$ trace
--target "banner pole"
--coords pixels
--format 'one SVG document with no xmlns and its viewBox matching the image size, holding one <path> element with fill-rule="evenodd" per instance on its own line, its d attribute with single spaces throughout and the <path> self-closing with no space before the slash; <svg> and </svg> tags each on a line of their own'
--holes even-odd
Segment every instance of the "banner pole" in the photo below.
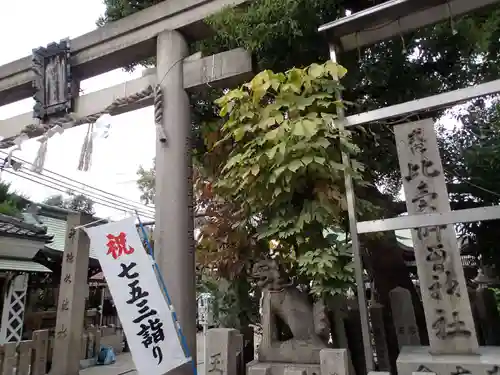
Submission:
<svg viewBox="0 0 500 375">
<path fill-rule="evenodd" d="M 144 240 L 147 246 L 148 253 L 151 257 L 153 261 L 153 267 L 158 278 L 161 286 L 163 289 L 165 297 L 166 297 L 168 306 L 171 310 L 172 316 L 177 328 L 179 338 L 185 354 L 187 358 L 189 358 L 192 364 L 193 370 L 193 375 L 198 375 L 197 366 L 191 355 L 186 339 L 183 333 L 175 311 L 170 298 L 167 288 L 166 284 L 160 271 L 157 263 L 155 259 L 153 248 L 148 239 L 147 234 L 140 218 L 137 211 L 135 211 L 136 216 L 139 223 L 139 227 L 144 237 Z"/>
</svg>

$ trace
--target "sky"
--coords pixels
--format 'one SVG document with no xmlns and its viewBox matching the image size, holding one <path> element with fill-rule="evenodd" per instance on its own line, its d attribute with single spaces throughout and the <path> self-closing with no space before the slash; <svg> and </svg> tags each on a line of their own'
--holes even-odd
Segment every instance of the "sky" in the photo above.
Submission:
<svg viewBox="0 0 500 375">
<path fill-rule="evenodd" d="M 152 106 L 143 109 L 118 116 L 111 117 L 111 127 L 108 139 L 98 138 L 94 143 L 91 171 L 83 172 L 77 170 L 81 147 L 89 126 L 83 125 L 66 131 L 61 135 L 56 135 L 50 139 L 45 164 L 46 169 L 100 189 L 134 201 L 139 202 L 140 192 L 136 185 L 136 171 L 140 165 L 150 168 L 155 151 L 155 131 Z M 95 21 L 106 10 L 101 0 L 85 0 L 85 7 L 82 0 L 19 0 L 9 3 L 9 12 L 0 12 L 0 42 L 2 49 L 0 56 L 0 66 L 31 54 L 32 49 L 69 37 L 71 39 L 96 29 Z M 12 188 L 23 193 L 35 201 L 41 201 L 60 192 L 3 171 L 1 179 L 12 183 Z M 137 77 L 141 75 L 141 68 L 131 74 L 117 70 L 83 81 L 80 86 L 84 94 L 99 90 Z M 5 119 L 23 113 L 32 111 L 33 101 L 32 98 L 0 107 L 0 119 Z M 39 144 L 35 139 L 24 143 L 21 151 L 17 151 L 14 155 L 31 163 L 35 160 Z M 103 217 L 127 216 L 126 212 L 96 205 L 96 213 Z"/>
</svg>

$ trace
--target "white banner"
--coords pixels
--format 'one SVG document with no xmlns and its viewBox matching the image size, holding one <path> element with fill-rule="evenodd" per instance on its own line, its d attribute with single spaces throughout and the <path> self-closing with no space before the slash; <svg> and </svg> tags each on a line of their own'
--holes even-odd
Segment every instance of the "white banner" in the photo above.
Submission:
<svg viewBox="0 0 500 375">
<path fill-rule="evenodd" d="M 90 247 L 97 256 L 113 299 L 128 342 L 137 371 L 142 375 L 161 375 L 189 361 L 182 349 L 172 315 L 163 295 L 153 269 L 151 260 L 144 248 L 137 231 L 134 217 L 120 221 L 84 229 L 90 238 Z"/>
</svg>

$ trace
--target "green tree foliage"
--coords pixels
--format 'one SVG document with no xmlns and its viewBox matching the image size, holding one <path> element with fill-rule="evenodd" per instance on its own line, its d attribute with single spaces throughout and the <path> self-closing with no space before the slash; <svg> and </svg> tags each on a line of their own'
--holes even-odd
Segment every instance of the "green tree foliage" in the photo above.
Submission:
<svg viewBox="0 0 500 375">
<path fill-rule="evenodd" d="M 198 279 L 197 286 L 197 294 L 208 293 L 212 296 L 210 308 L 213 320 L 212 325 L 240 329 L 247 324 L 257 320 L 258 300 L 255 295 L 248 295 L 248 290 L 245 291 L 237 290 L 246 284 L 238 283 L 231 283 L 226 280 L 205 273 L 201 273 Z M 240 298 L 243 296 L 247 298 Z"/>
<path fill-rule="evenodd" d="M 441 146 L 444 157 L 446 171 L 453 205 L 457 208 L 467 208 L 496 205 L 500 204 L 500 103 L 499 99 L 490 100 L 478 99 L 464 107 L 454 113 L 454 117 L 460 121 L 460 125 L 452 130 L 442 129 Z M 497 234 L 500 229 L 500 220 L 468 223 L 461 225 L 459 233 L 464 241 L 464 249 L 474 255 L 482 255 L 482 261 L 486 264 L 494 264 L 500 271 L 500 256 L 498 250 L 498 243 Z"/>
<path fill-rule="evenodd" d="M 30 202 L 27 197 L 21 194 L 11 191 L 11 183 L 0 182 L 0 213 L 6 215 L 15 217 L 19 216 L 23 209 L 24 209 L 28 206 Z"/>
<path fill-rule="evenodd" d="M 89 198 L 83 194 L 79 194 L 73 195 L 67 198 L 60 194 L 59 194 L 46 198 L 42 203 L 50 206 L 59 207 L 74 211 L 85 213 L 90 215 L 94 215 L 95 211 L 93 206 L 94 202 Z"/>
<path fill-rule="evenodd" d="M 233 227 L 248 227 L 248 221 L 256 221 L 257 240 L 278 244 L 272 251 L 294 264 L 297 259 L 301 265 L 299 269 L 308 280 L 330 280 L 331 285 L 343 285 L 331 281 L 348 281 L 351 270 L 349 264 L 341 259 L 349 255 L 332 248 L 331 239 L 324 235 L 324 228 L 343 226 L 346 207 L 345 198 L 344 173 L 349 173 L 358 184 L 363 185 L 363 166 L 355 160 L 360 150 L 352 141 L 351 132 L 335 126 L 337 107 L 344 104 L 335 100 L 335 92 L 341 88 L 337 78 L 344 75 L 345 69 L 330 61 L 322 65 L 314 64 L 304 69 L 293 69 L 277 74 L 267 70 L 260 73 L 250 82 L 241 87 L 230 91 L 216 101 L 220 108 L 220 115 L 225 117 L 225 122 L 219 132 L 219 139 L 212 145 L 206 145 L 212 150 L 207 157 L 215 159 L 213 174 L 218 176 L 215 187 L 218 193 L 235 203 L 243 213 L 241 222 L 233 222 Z M 349 170 L 342 164 L 341 151 L 352 156 L 352 164 Z M 320 294 L 333 291 L 323 290 L 317 285 L 315 290 Z"/>
<path fill-rule="evenodd" d="M 62 194 L 56 194 L 58 195 L 54 195 L 47 198 L 41 203 L 43 203 L 50 206 L 65 208 L 65 199 Z"/>
<path fill-rule="evenodd" d="M 153 163 L 153 167 L 150 169 L 146 169 L 142 166 L 140 166 L 137 172 L 138 176 L 137 184 L 142 194 L 140 198 L 145 204 L 154 204 L 155 175 L 155 163 Z"/>
</svg>

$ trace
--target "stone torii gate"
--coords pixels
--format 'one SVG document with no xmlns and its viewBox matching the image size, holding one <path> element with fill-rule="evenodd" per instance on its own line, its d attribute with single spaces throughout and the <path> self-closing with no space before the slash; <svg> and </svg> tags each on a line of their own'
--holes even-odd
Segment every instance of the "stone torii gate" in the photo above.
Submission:
<svg viewBox="0 0 500 375">
<path fill-rule="evenodd" d="M 208 35 L 209 30 L 202 20 L 227 6 L 239 5 L 246 0 L 168 0 L 74 39 L 62 41 L 33 51 L 33 56 L 28 56 L 0 67 L 0 106 L 33 96 L 36 103 L 33 111 L 0 122 L 0 136 L 4 137 L 1 148 L 17 145 L 24 140 L 41 135 L 42 147 L 54 133 L 78 125 L 93 122 L 104 113 L 116 115 L 154 104 L 156 125 L 158 129 L 156 144 L 156 215 L 155 248 L 157 261 L 167 285 L 193 359 L 196 364 L 196 313 L 192 191 L 191 171 L 190 112 L 187 91 L 203 90 L 208 84 L 212 87 L 228 87 L 246 80 L 252 76 L 251 55 L 243 50 L 237 49 L 207 57 L 196 54 L 188 57 L 187 40 L 200 40 Z M 60 291 L 52 374 L 57 375 L 77 375 L 79 370 L 80 337 L 82 333 L 84 290 L 88 260 L 88 238 L 80 231 L 71 230 L 66 242 Z M 80 81 L 152 56 L 157 56 L 157 66 L 142 77 L 89 94 L 77 96 Z M 72 229 L 82 224 L 82 216 L 70 218 L 69 225 Z"/>
</svg>

